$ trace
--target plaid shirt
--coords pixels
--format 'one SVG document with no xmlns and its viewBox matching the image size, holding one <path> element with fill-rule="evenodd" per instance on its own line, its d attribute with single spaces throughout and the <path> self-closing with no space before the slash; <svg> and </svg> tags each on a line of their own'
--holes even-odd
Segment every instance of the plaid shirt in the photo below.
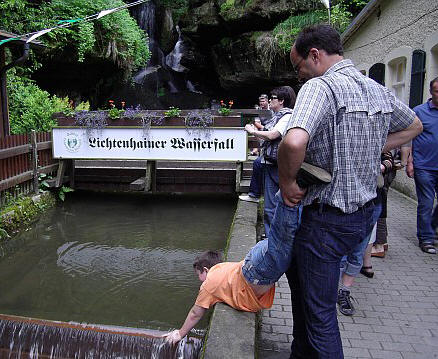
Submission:
<svg viewBox="0 0 438 359">
<path fill-rule="evenodd" d="M 323 76 L 314 78 L 305 83 L 299 92 L 294 110 L 287 128 L 303 128 L 309 135 L 309 142 L 306 152 L 305 161 L 327 170 L 332 176 L 332 182 L 327 185 L 315 185 L 310 187 L 302 203 L 307 206 L 316 200 L 340 209 L 346 213 L 352 213 L 376 196 L 377 177 L 380 171 L 380 156 L 388 134 L 407 128 L 414 121 L 415 113 L 399 100 L 387 89 L 369 78 L 364 76 L 355 68 L 350 60 L 342 60 L 328 69 Z"/>
</svg>

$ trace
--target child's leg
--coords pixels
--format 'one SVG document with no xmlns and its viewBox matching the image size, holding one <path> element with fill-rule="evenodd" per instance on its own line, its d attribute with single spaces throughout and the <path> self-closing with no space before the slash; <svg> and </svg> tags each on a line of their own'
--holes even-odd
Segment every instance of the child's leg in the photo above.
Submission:
<svg viewBox="0 0 438 359">
<path fill-rule="evenodd" d="M 279 191 L 276 196 L 278 202 L 269 233 L 268 239 L 259 242 L 253 247 L 245 258 L 245 262 L 242 268 L 242 273 L 248 282 L 257 285 L 266 285 L 275 283 L 288 268 L 290 263 L 294 237 L 298 228 L 301 210 L 301 206 L 289 207 L 284 204 Z"/>
</svg>

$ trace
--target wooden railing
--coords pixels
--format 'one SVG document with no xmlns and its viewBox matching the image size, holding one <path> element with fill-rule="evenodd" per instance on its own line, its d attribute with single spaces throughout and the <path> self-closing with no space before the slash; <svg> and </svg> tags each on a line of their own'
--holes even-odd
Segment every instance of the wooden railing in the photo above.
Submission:
<svg viewBox="0 0 438 359">
<path fill-rule="evenodd" d="M 36 133 L 34 131 L 30 134 L 11 135 L 0 139 L 0 205 L 3 205 L 10 197 L 14 198 L 22 194 L 27 194 L 33 192 L 38 194 L 38 176 L 42 173 L 51 174 L 57 171 L 58 163 L 55 163 L 52 157 L 52 150 L 51 132 Z"/>
</svg>

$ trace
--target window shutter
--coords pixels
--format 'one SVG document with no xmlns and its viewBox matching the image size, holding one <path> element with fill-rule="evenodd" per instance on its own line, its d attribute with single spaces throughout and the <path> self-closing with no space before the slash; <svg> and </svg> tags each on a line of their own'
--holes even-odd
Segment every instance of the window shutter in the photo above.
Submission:
<svg viewBox="0 0 438 359">
<path fill-rule="evenodd" d="M 369 77 L 374 80 L 378 83 L 384 86 L 385 84 L 385 65 L 382 63 L 376 63 L 370 68 L 369 73 Z"/>
<path fill-rule="evenodd" d="M 414 50 L 412 57 L 412 63 L 411 80 L 410 87 L 409 106 L 412 108 L 419 105 L 423 102 L 423 93 L 425 73 L 425 52 L 421 50 Z"/>
</svg>

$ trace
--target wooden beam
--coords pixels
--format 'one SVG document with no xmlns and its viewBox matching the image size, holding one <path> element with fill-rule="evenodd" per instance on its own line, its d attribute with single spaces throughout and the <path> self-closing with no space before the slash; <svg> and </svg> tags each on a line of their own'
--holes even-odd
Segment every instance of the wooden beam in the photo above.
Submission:
<svg viewBox="0 0 438 359">
<path fill-rule="evenodd" d="M 239 192 L 240 186 L 240 184 L 242 177 L 243 163 L 241 162 L 237 162 L 236 167 L 236 174 L 235 178 L 236 180 L 235 187 L 235 191 L 238 192 Z"/>
<path fill-rule="evenodd" d="M 0 137 L 4 137 L 9 135 L 9 122 L 8 103 L 8 99 L 6 81 L 7 76 L 6 71 L 2 77 L 0 73 L 0 100 L 1 114 L 0 121 L 1 119 L 0 128 Z M 5 66 L 5 55 L 4 46 L 0 48 L 0 70 Z"/>
<path fill-rule="evenodd" d="M 0 191 L 3 191 L 21 183 L 24 182 L 31 180 L 33 177 L 33 171 L 28 171 L 19 175 L 0 181 Z"/>
<path fill-rule="evenodd" d="M 4 114 L 3 103 L 4 99 L 7 95 L 4 91 L 5 87 L 3 85 L 3 79 L 4 78 L 0 77 L 0 138 L 4 138 L 5 136 L 4 128 L 3 123 L 8 119 L 6 119 Z M 1 47 L 0 48 L 0 69 L 2 69 L 5 65 L 5 47 L 3 46 Z"/>
<path fill-rule="evenodd" d="M 38 172 L 38 156 L 37 143 L 36 134 L 35 130 L 31 130 L 31 139 L 32 159 L 33 179 L 34 193 L 37 194 L 39 193 Z"/>
<path fill-rule="evenodd" d="M 137 191 L 141 191 L 145 189 L 146 178 L 144 177 L 142 177 L 135 180 L 136 181 L 131 182 L 129 186 L 130 190 Z"/>
<path fill-rule="evenodd" d="M 59 163 L 55 185 L 56 188 L 60 188 L 63 183 L 63 180 L 65 172 L 66 172 L 66 168 L 68 164 L 67 160 L 60 160 Z"/>
</svg>

